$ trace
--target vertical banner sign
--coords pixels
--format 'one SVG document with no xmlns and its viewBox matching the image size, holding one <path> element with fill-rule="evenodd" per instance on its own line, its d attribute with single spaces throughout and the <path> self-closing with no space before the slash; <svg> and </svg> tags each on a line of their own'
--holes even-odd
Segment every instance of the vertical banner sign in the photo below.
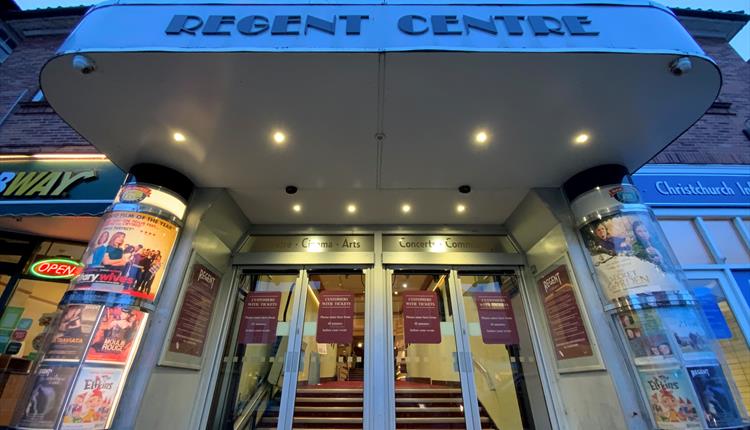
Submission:
<svg viewBox="0 0 750 430">
<path fill-rule="evenodd" d="M 316 342 L 321 343 L 328 343 L 347 344 L 353 341 L 354 294 L 350 292 L 322 292 L 319 297 L 320 302 L 318 312 Z"/>
<path fill-rule="evenodd" d="M 405 344 L 437 344 L 441 343 L 440 319 L 438 307 L 438 302 L 436 293 L 432 291 L 416 291 L 412 292 L 407 292 L 402 295 L 403 299 L 403 311 Z"/>
<path fill-rule="evenodd" d="M 559 265 L 538 280 L 537 285 L 540 291 L 548 323 L 558 360 L 563 360 L 591 356 L 593 352 L 591 345 L 580 311 L 568 270 L 565 265 Z"/>
<path fill-rule="evenodd" d="M 187 286 L 169 346 L 169 351 L 198 357 L 202 356 L 204 342 L 209 326 L 216 296 L 220 282 L 220 277 L 203 265 L 197 263 L 193 265 L 191 277 Z"/>
<path fill-rule="evenodd" d="M 275 342 L 279 310 L 281 299 L 281 292 L 250 292 L 246 298 L 239 330 L 240 343 L 245 344 L 271 344 Z"/>
<path fill-rule="evenodd" d="M 742 418 L 735 403 L 729 386 L 719 365 L 707 365 L 705 366 L 690 367 L 687 369 L 691 381 L 697 395 L 700 403 L 703 408 L 704 418 L 709 428 L 721 428 L 742 426 Z"/>
<path fill-rule="evenodd" d="M 95 235 L 87 248 L 83 261 L 85 266 L 82 274 L 75 278 L 71 285 L 71 290 L 89 290 L 120 293 L 153 302 L 157 294 L 170 255 L 178 233 L 178 227 L 170 222 L 144 213 L 121 211 L 115 211 L 105 214 Z"/>
<path fill-rule="evenodd" d="M 473 296 L 477 309 L 482 337 L 483 343 L 488 344 L 518 344 L 519 340 L 510 298 L 505 294 L 498 292 L 489 292 L 485 293 L 474 293 Z"/>
</svg>

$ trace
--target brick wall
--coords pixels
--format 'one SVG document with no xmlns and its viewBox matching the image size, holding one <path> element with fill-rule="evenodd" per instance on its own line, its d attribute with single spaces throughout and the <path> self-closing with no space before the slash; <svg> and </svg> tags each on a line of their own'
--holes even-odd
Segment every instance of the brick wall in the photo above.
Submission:
<svg viewBox="0 0 750 430">
<path fill-rule="evenodd" d="M 674 164 L 678 163 L 689 164 L 750 164 L 750 140 L 742 132 L 745 122 L 750 120 L 750 64 L 744 61 L 728 43 L 720 39 L 697 38 L 697 40 L 707 54 L 716 61 L 721 70 L 723 78 L 722 88 L 715 104 L 703 117 L 679 138 L 658 155 L 652 159 L 652 163 Z M 732 103 L 728 107 L 724 103 Z"/>
<path fill-rule="evenodd" d="M 31 103 L 30 100 L 39 88 L 38 78 L 40 70 L 47 60 L 51 58 L 66 36 L 50 36 L 26 37 L 0 67 L 0 118 L 13 108 L 16 100 L 25 91 L 23 102 L 15 106 L 15 110 L 0 127 L 0 153 L 80 152 L 97 152 L 92 146 L 73 130 L 45 103 Z"/>
</svg>

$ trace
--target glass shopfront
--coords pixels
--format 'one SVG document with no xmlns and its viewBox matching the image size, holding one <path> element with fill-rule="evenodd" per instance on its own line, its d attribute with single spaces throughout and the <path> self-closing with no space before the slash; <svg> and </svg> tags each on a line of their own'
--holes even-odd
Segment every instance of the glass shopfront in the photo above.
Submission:
<svg viewBox="0 0 750 430">
<path fill-rule="evenodd" d="M 249 252 L 236 259 L 258 263 L 238 267 L 235 283 L 235 302 L 213 398 L 208 429 L 381 428 L 374 422 L 380 417 L 385 427 L 411 429 L 525 429 L 550 427 L 547 405 L 529 396 L 530 391 L 543 392 L 534 343 L 530 333 L 524 280 L 515 264 L 487 269 L 480 256 L 473 266 L 471 252 L 443 253 L 392 252 L 387 263 L 336 264 L 332 262 L 359 258 L 343 252 L 306 253 L 256 252 Z M 465 243 L 507 245 L 502 237 L 463 237 Z M 307 258 L 319 264 L 287 264 L 267 269 L 276 261 Z M 497 251 L 495 261 L 517 262 L 516 255 Z M 375 404 L 383 399 L 391 399 L 381 411 Z M 436 254 L 447 263 L 433 264 Z M 452 259 L 461 266 L 446 264 Z M 259 237 L 257 243 L 271 243 Z M 398 258 L 410 264 L 397 264 Z"/>
</svg>

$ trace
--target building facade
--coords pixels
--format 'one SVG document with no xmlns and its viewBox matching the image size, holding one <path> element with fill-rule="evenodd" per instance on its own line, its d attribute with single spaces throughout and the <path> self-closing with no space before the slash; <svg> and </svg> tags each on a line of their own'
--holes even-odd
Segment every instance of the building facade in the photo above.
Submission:
<svg viewBox="0 0 750 430">
<path fill-rule="evenodd" d="M 9 1 L 0 15 L 0 366 L 0 425 L 15 428 L 484 428 L 551 429 L 744 428 L 750 408 L 750 68 L 728 44 L 750 17 L 737 13 L 661 8 L 647 2 L 562 2 L 556 6 L 476 4 L 279 4 L 235 6 L 172 2 L 156 5 L 129 1 L 93 7 L 22 11 Z M 642 35 L 628 31 L 637 21 Z"/>
</svg>

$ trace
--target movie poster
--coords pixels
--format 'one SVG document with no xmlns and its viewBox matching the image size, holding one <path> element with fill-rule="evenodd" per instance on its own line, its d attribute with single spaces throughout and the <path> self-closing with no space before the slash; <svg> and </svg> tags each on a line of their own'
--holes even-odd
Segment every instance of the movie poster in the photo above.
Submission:
<svg viewBox="0 0 750 430">
<path fill-rule="evenodd" d="M 37 371 L 37 376 L 26 407 L 18 423 L 18 428 L 53 428 L 65 398 L 66 394 L 76 370 L 75 366 L 67 367 L 42 365 Z"/>
<path fill-rule="evenodd" d="M 713 354 L 703 321 L 698 309 L 694 307 L 681 306 L 679 307 L 664 307 L 659 310 L 662 321 L 667 332 L 678 347 L 686 359 L 703 358 L 713 358 Z"/>
<path fill-rule="evenodd" d="M 113 409 L 116 396 L 122 378 L 123 370 L 115 368 L 82 367 L 64 411 L 62 429 L 71 430 L 91 430 L 104 428 Z"/>
<path fill-rule="evenodd" d="M 101 320 L 97 326 L 86 356 L 86 361 L 94 361 L 111 362 L 125 364 L 145 323 L 146 314 L 139 310 L 120 307 L 105 307 Z"/>
<path fill-rule="evenodd" d="M 674 355 L 672 349 L 667 333 L 664 329 L 656 309 L 646 309 L 642 310 L 625 311 L 618 314 L 617 317 L 622 327 L 629 344 L 637 365 L 657 363 L 673 359 Z"/>
<path fill-rule="evenodd" d="M 97 318 L 100 308 L 98 305 L 84 305 L 76 304 L 74 305 L 67 305 L 63 311 L 58 324 L 52 336 L 48 350 L 45 356 L 45 360 L 71 360 L 78 361 L 82 357 Z"/>
<path fill-rule="evenodd" d="M 733 427 L 742 424 L 741 416 L 739 412 L 731 391 L 728 385 L 720 365 L 702 366 L 688 367 L 687 370 L 699 401 L 703 409 L 704 418 L 709 428 Z"/>
<path fill-rule="evenodd" d="M 681 368 L 671 368 L 639 372 L 643 387 L 656 424 L 657 429 L 684 429 L 701 428 L 701 422 L 690 384 Z"/>
<path fill-rule="evenodd" d="M 143 213 L 118 211 L 105 214 L 95 235 L 84 254 L 83 262 L 85 266 L 83 272 L 72 281 L 71 290 L 88 290 L 123 293 L 138 298 L 153 301 L 158 291 L 167 263 L 178 233 L 178 228 L 173 224 L 160 218 Z"/>
<path fill-rule="evenodd" d="M 677 290 L 681 288 L 676 269 L 666 246 L 661 240 L 658 228 L 647 213 L 633 213 L 609 216 L 589 223 L 581 227 L 581 233 L 590 257 L 595 268 L 598 279 L 608 301 L 633 294 L 638 294 Z"/>
</svg>

